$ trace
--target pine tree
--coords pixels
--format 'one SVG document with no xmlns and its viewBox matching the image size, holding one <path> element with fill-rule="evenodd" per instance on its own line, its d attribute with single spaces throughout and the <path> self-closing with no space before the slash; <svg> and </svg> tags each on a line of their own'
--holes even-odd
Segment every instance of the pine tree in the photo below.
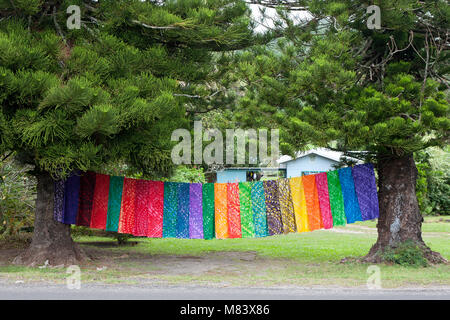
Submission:
<svg viewBox="0 0 450 320">
<path fill-rule="evenodd" d="M 413 153 L 431 146 L 444 146 L 448 143 L 450 126 L 448 96 L 448 37 L 450 10 L 446 1 L 374 1 L 380 8 L 382 29 L 368 29 L 367 22 L 371 12 L 367 13 L 367 3 L 352 1 L 324 1 L 312 0 L 292 2 L 278 8 L 278 22 L 275 27 L 282 30 L 282 35 L 272 48 L 257 47 L 242 54 L 236 59 L 237 76 L 247 91 L 240 103 L 241 112 L 236 112 L 235 117 L 243 125 L 268 124 L 282 129 L 283 151 L 292 153 L 309 143 L 334 149 L 376 164 L 378 173 L 380 214 L 378 222 L 378 240 L 364 260 L 371 262 L 381 262 L 385 250 L 410 240 L 418 244 L 429 262 L 441 262 L 445 260 L 426 246 L 421 237 L 422 217 L 418 207 L 415 191 L 417 174 Z M 308 14 L 300 23 L 292 17 L 292 7 L 304 9 Z"/>
<path fill-rule="evenodd" d="M 65 178 L 75 170 L 93 170 L 101 172 L 112 163 L 125 163 L 130 170 L 148 177 L 166 175 L 172 169 L 170 132 L 187 124 L 186 100 L 194 96 L 210 95 L 214 89 L 207 84 L 217 78 L 220 71 L 215 65 L 219 53 L 246 47 L 253 42 L 253 37 L 248 18 L 248 7 L 241 1 L 222 0 L 150 1 L 130 0 L 74 1 L 14 0 L 0 0 L 0 154 L 13 152 L 21 162 L 35 166 L 32 172 L 38 180 L 35 227 L 31 247 L 15 262 L 34 265 L 44 263 L 47 259 L 50 264 L 70 264 L 87 258 L 70 238 L 70 227 L 53 221 L 53 179 Z M 81 12 L 80 28 L 67 28 L 66 23 L 73 13 L 66 11 L 70 5 L 77 5 Z"/>
</svg>

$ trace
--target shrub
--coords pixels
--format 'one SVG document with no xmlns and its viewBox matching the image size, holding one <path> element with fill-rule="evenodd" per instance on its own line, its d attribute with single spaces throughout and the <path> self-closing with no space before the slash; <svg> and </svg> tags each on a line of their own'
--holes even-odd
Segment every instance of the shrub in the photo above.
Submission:
<svg viewBox="0 0 450 320">
<path fill-rule="evenodd" d="M 421 249 L 416 243 L 411 240 L 407 240 L 394 248 L 389 248 L 385 250 L 382 254 L 382 259 L 385 261 L 404 266 L 420 267 L 424 267 L 428 266 L 428 262 L 424 256 Z"/>
</svg>

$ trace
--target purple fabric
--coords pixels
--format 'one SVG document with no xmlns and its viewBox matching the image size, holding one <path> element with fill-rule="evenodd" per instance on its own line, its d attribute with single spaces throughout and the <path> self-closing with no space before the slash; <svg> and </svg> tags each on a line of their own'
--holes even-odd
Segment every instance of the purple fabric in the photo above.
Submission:
<svg viewBox="0 0 450 320">
<path fill-rule="evenodd" d="M 64 224 L 76 224 L 76 220 L 77 216 L 79 200 L 80 182 L 80 172 L 75 172 L 66 180 L 65 185 L 65 197 Z"/>
<path fill-rule="evenodd" d="M 352 174 L 354 181 L 355 189 L 357 196 L 362 218 L 364 220 L 371 220 L 379 217 L 379 206 L 377 193 L 377 189 L 373 165 L 369 163 L 370 164 L 357 165 L 352 168 Z"/>
<path fill-rule="evenodd" d="M 65 185 L 64 180 L 58 180 L 54 182 L 54 220 L 55 220 L 61 223 L 64 223 L 64 210 L 65 206 L 64 203 Z"/>
<path fill-rule="evenodd" d="M 192 183 L 189 190 L 190 194 L 189 199 L 190 199 L 189 210 L 190 211 L 189 218 L 189 237 L 192 239 L 203 239 L 204 235 L 203 230 L 203 221 L 202 198 L 202 183 Z"/>
</svg>

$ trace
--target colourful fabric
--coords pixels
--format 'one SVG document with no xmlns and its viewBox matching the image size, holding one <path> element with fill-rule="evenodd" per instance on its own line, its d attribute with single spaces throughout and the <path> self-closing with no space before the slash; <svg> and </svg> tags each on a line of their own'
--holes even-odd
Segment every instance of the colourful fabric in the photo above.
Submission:
<svg viewBox="0 0 450 320">
<path fill-rule="evenodd" d="M 202 204 L 202 183 L 191 183 L 189 189 L 189 238 L 194 239 L 203 239 L 204 235 L 203 234 L 203 227 Z"/>
<path fill-rule="evenodd" d="M 132 234 L 134 229 L 135 213 L 135 204 L 136 188 L 136 184 L 137 180 L 129 178 L 124 178 L 124 182 L 122 194 L 121 210 L 120 215 L 118 233 Z"/>
<path fill-rule="evenodd" d="M 379 209 L 376 182 L 373 165 L 369 163 L 368 164 L 358 165 L 352 168 L 352 174 L 354 181 L 355 189 L 357 196 L 358 201 L 362 220 L 371 220 L 379 217 Z"/>
<path fill-rule="evenodd" d="M 164 194 L 163 229 L 163 237 L 176 237 L 177 225 L 178 200 L 178 184 L 173 182 L 164 182 Z"/>
<path fill-rule="evenodd" d="M 259 181 L 251 183 L 251 194 L 252 204 L 253 218 L 255 229 L 255 237 L 264 237 L 268 236 L 267 218 L 265 201 L 264 188 L 263 182 Z"/>
<path fill-rule="evenodd" d="M 76 224 L 78 210 L 79 204 L 80 180 L 80 171 L 75 171 L 65 182 L 65 186 L 64 203 L 65 207 L 64 212 L 64 224 Z"/>
<path fill-rule="evenodd" d="M 295 218 L 290 187 L 288 179 L 278 179 L 278 192 L 280 207 L 281 214 L 283 227 L 283 233 L 287 234 L 288 233 L 296 231 Z"/>
<path fill-rule="evenodd" d="M 265 202 L 266 206 L 267 222 L 269 235 L 281 234 L 283 231 L 283 227 L 281 214 L 279 201 L 278 194 L 278 185 L 276 180 L 268 180 L 263 182 L 264 188 Z"/>
<path fill-rule="evenodd" d="M 108 204 L 107 219 L 106 230 L 109 231 L 117 232 L 118 230 L 120 216 L 122 196 L 123 185 L 124 181 L 124 177 L 111 176 L 110 178 L 109 193 Z"/>
<path fill-rule="evenodd" d="M 328 187 L 330 202 L 330 206 L 333 219 L 333 226 L 342 226 L 346 224 L 346 218 L 344 209 L 344 205 L 338 171 L 328 171 L 327 174 Z"/>
<path fill-rule="evenodd" d="M 221 239 L 228 238 L 228 230 L 227 207 L 227 183 L 215 183 L 214 186 L 215 208 L 215 228 L 216 238 Z"/>
<path fill-rule="evenodd" d="M 189 183 L 178 183 L 178 203 L 177 226 L 177 232 L 176 234 L 177 238 L 185 238 L 183 239 L 189 238 L 189 208 L 190 204 L 189 195 Z"/>
<path fill-rule="evenodd" d="M 239 189 L 239 183 L 227 183 L 227 204 L 228 226 L 228 238 L 242 238 L 241 223 L 240 212 Z"/>
<path fill-rule="evenodd" d="M 297 232 L 305 232 L 309 231 L 308 222 L 308 217 L 307 212 L 305 195 L 303 186 L 302 177 L 295 177 L 289 179 L 290 183 L 291 192 L 295 217 Z"/>
<path fill-rule="evenodd" d="M 95 185 L 96 174 L 89 171 L 81 175 L 80 182 L 79 205 L 77 215 L 76 226 L 84 226 L 89 227 L 91 218 L 93 201 Z"/>
<path fill-rule="evenodd" d="M 329 229 L 333 227 L 333 219 L 331 211 L 329 196 L 327 176 L 326 172 L 315 174 L 317 190 L 319 199 L 319 203 L 321 215 L 322 222 L 325 229 Z"/>
<path fill-rule="evenodd" d="M 240 210 L 242 238 L 251 238 L 255 237 L 255 229 L 254 225 L 252 208 L 251 189 L 251 182 L 240 182 L 239 185 L 239 194 Z"/>
<path fill-rule="evenodd" d="M 322 222 L 320 212 L 320 208 L 318 194 L 315 179 L 315 175 L 306 175 L 302 177 L 304 189 L 306 204 L 308 219 L 308 226 L 310 231 L 316 230 L 322 228 Z"/>
<path fill-rule="evenodd" d="M 341 187 L 343 195 L 345 213 L 346 215 L 347 223 L 353 223 L 357 221 L 362 221 L 361 214 L 356 193 L 355 190 L 354 183 L 352 175 L 352 169 L 349 167 L 345 168 L 342 168 L 338 170 Z"/>
<path fill-rule="evenodd" d="M 148 194 L 150 189 L 151 181 L 145 180 L 136 180 L 135 205 L 135 215 L 133 233 L 134 236 L 147 236 L 148 232 L 149 212 L 149 205 L 150 199 Z"/>
<path fill-rule="evenodd" d="M 161 238 L 163 235 L 163 226 L 164 204 L 164 182 L 158 181 L 151 181 L 148 186 L 148 225 L 147 236 L 150 237 Z"/>
<path fill-rule="evenodd" d="M 203 184 L 202 193 L 202 198 L 203 220 L 203 231 L 204 239 L 213 239 L 215 236 L 215 199 L 214 190 L 215 188 L 214 183 L 207 183 Z"/>
<path fill-rule="evenodd" d="M 60 222 L 60 223 L 64 223 L 64 218 L 65 212 L 64 214 L 65 204 L 64 200 L 65 192 L 65 181 L 63 180 L 58 180 L 54 182 L 54 203 L 53 212 L 54 220 Z"/>
<path fill-rule="evenodd" d="M 107 215 L 108 202 L 108 198 L 110 179 L 109 175 L 100 174 L 96 174 L 96 182 L 94 192 L 91 221 L 90 224 L 90 228 L 102 229 L 102 230 L 106 229 Z"/>
</svg>

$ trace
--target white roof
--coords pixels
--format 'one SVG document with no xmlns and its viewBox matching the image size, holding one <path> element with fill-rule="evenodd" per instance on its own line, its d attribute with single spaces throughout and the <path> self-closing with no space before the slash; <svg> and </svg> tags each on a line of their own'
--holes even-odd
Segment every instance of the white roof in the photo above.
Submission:
<svg viewBox="0 0 450 320">
<path fill-rule="evenodd" d="M 324 148 L 315 148 L 317 149 L 312 149 L 307 151 L 301 152 L 297 152 L 295 158 L 290 157 L 292 156 L 285 155 L 281 156 L 277 161 L 279 164 L 287 162 L 301 158 L 306 156 L 312 154 L 318 155 L 331 160 L 338 162 L 340 161 L 341 156 L 343 156 L 343 152 L 334 151 Z M 360 162 L 359 159 L 358 162 Z M 346 157 L 349 158 L 351 157 Z M 356 160 L 358 159 L 353 159 Z"/>
</svg>

